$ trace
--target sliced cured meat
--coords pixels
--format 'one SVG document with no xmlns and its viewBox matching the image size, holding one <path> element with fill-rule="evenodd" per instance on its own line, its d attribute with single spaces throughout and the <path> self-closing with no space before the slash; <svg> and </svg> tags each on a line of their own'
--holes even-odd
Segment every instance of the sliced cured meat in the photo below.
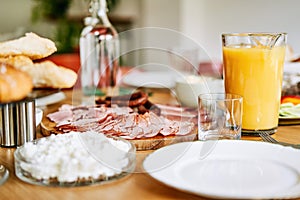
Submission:
<svg viewBox="0 0 300 200">
<path fill-rule="evenodd" d="M 71 122 L 73 119 L 73 114 L 71 110 L 63 110 L 53 113 L 48 114 L 47 117 L 52 121 L 56 122 L 58 124 L 65 124 Z"/>
<path fill-rule="evenodd" d="M 135 113 L 130 107 L 116 107 L 118 106 L 110 107 L 89 107 L 81 106 L 75 107 L 64 105 L 56 112 L 46 116 L 57 124 L 57 129 L 66 132 L 73 130 L 78 131 L 86 131 L 91 130 L 104 133 L 104 134 L 118 136 L 127 139 L 149 138 L 160 134 L 164 136 L 175 135 L 185 135 L 191 133 L 194 128 L 194 123 L 187 121 L 180 121 L 170 120 L 163 116 L 159 116 L 153 112 L 150 111 L 143 114 Z"/>
<path fill-rule="evenodd" d="M 179 131 L 175 134 L 180 135 L 185 135 L 189 133 L 194 129 L 194 125 L 190 123 L 184 122 L 183 121 L 179 127 Z"/>
</svg>

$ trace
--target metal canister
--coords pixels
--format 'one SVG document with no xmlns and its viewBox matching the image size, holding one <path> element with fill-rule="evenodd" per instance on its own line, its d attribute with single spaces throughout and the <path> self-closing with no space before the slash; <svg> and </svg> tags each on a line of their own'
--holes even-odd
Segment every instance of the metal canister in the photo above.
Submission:
<svg viewBox="0 0 300 200">
<path fill-rule="evenodd" d="M 13 147 L 22 145 L 27 142 L 34 140 L 36 137 L 36 128 L 35 105 L 35 99 L 26 99 L 21 101 L 3 104 L 0 104 L 0 145 L 3 147 Z"/>
</svg>

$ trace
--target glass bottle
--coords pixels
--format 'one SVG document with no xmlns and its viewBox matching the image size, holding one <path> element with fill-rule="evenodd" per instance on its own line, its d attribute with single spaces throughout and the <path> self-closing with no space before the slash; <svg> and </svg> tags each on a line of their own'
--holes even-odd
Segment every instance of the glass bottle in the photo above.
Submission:
<svg viewBox="0 0 300 200">
<path fill-rule="evenodd" d="M 107 16 L 107 9 L 106 0 L 91 0 L 89 12 L 90 12 L 90 16 L 84 19 L 85 26 L 81 32 L 80 41 L 80 53 L 81 75 L 81 85 L 83 93 L 85 99 L 94 100 L 94 97 L 98 95 L 112 95 L 118 93 L 117 82 L 117 76 L 119 69 L 119 40 L 117 32 L 110 22 Z"/>
</svg>

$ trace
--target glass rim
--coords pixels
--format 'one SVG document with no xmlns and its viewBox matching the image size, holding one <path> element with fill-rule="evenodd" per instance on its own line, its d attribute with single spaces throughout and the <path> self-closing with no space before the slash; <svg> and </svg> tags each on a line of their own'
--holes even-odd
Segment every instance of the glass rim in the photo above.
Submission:
<svg viewBox="0 0 300 200">
<path fill-rule="evenodd" d="M 238 101 L 236 100 L 240 101 L 243 100 L 243 96 L 235 93 L 203 93 L 198 95 L 198 99 L 207 100 L 225 101 Z M 217 98 L 222 95 L 223 95 L 224 98 Z M 227 95 L 229 95 L 231 96 L 227 98 Z M 200 97 L 202 96 L 203 98 Z"/>
<path fill-rule="evenodd" d="M 234 32 L 230 33 L 222 33 L 222 36 L 269 36 L 278 35 L 285 36 L 288 34 L 285 32 Z"/>
</svg>

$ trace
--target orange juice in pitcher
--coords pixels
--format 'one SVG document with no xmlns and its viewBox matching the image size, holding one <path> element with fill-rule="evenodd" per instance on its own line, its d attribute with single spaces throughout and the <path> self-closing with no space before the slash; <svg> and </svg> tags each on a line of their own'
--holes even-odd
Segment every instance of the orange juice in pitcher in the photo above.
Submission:
<svg viewBox="0 0 300 200">
<path fill-rule="evenodd" d="M 242 129 L 242 133 L 257 133 L 262 130 L 272 133 L 276 131 L 278 124 L 278 115 L 280 103 L 283 71 L 284 60 L 285 54 L 286 34 L 282 33 L 273 34 L 269 33 L 244 33 L 240 34 L 222 34 L 223 44 L 223 57 L 224 71 L 225 89 L 227 93 L 234 93 L 243 96 L 243 106 Z"/>
</svg>

